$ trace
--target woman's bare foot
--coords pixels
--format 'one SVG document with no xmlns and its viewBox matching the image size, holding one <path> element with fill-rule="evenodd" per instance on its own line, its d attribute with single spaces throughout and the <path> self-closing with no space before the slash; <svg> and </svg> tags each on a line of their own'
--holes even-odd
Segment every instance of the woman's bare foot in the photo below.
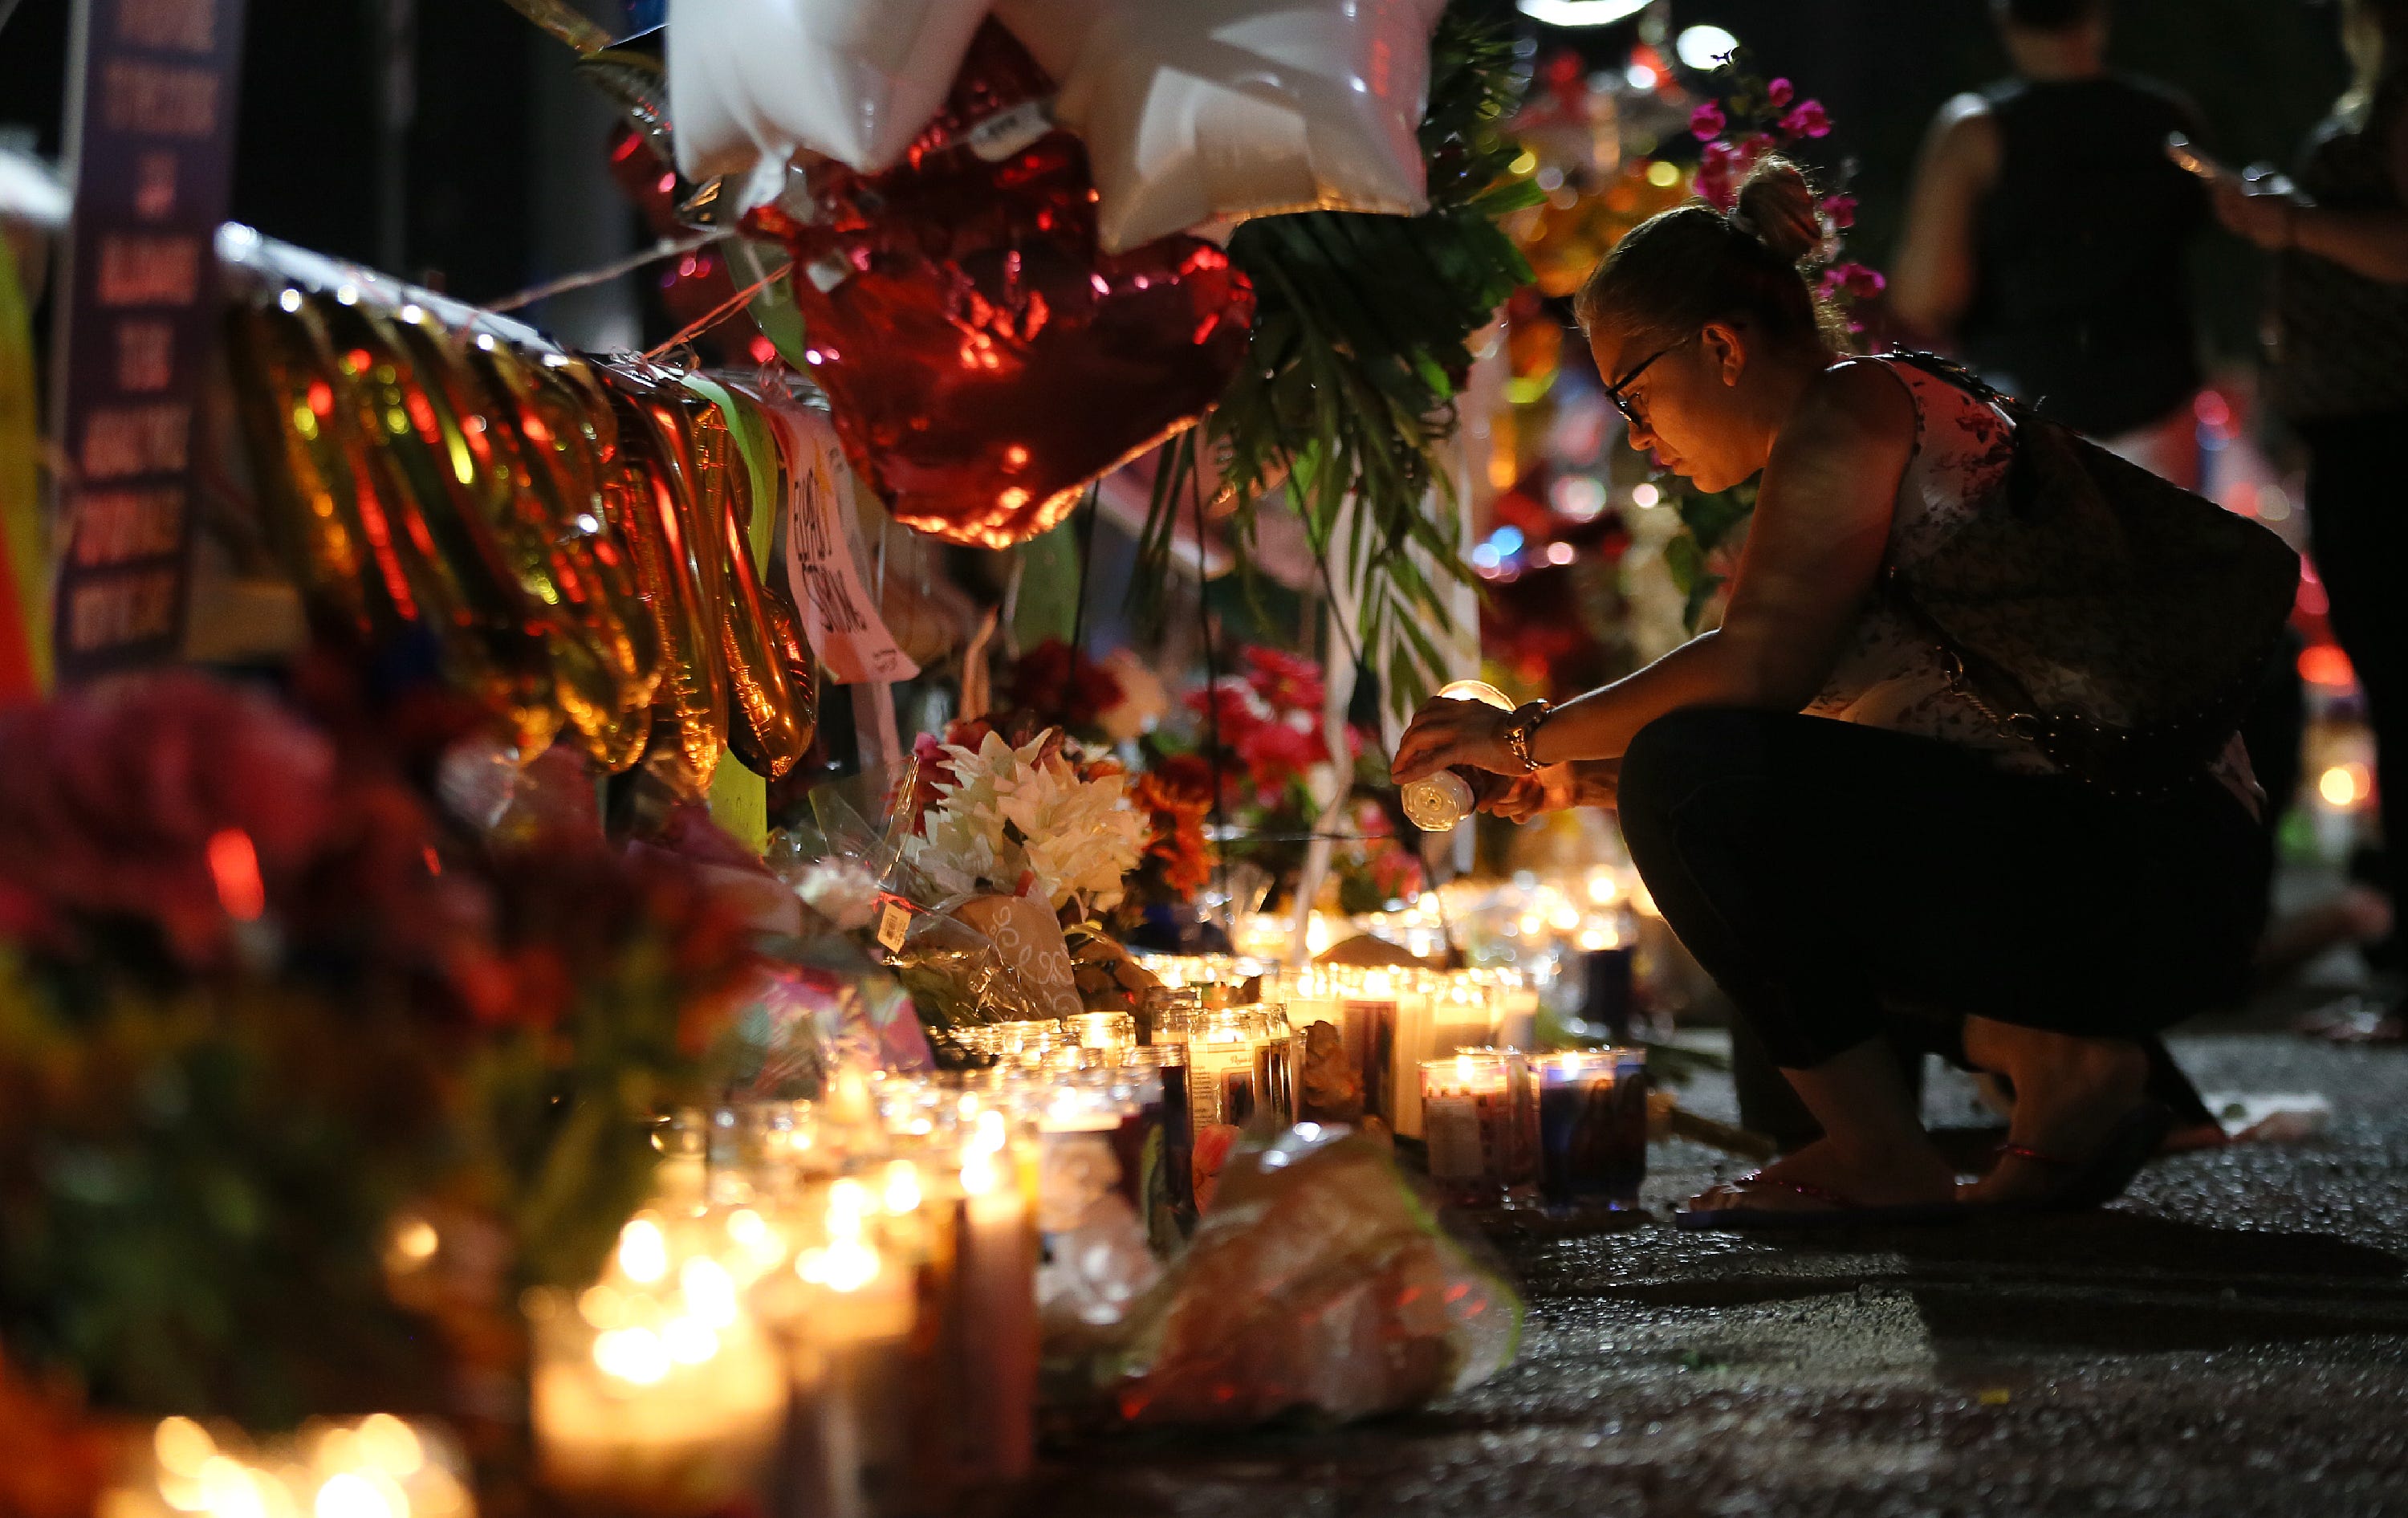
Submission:
<svg viewBox="0 0 2408 1518">
<path fill-rule="evenodd" d="M 1943 1157 L 1927 1144 L 1918 1152 L 1844 1154 L 1828 1138 L 1810 1144 L 1756 1171 L 1750 1183 L 1724 1182 L 1698 1194 L 1686 1204 L 1691 1210 L 1718 1210 L 1734 1208 L 1765 1210 L 1837 1211 L 1847 1206 L 1869 1208 L 1945 1203 L 1956 1195 L 1956 1176 Z"/>
<path fill-rule="evenodd" d="M 1967 1019 L 1964 1045 L 1971 1063 L 2007 1077 L 2016 1094 L 2009 1134 L 2012 1144 L 2076 1163 L 2090 1158 L 2145 1096 L 2147 1059 L 2138 1043 L 2123 1039 L 2085 1038 L 2009 1024 L 1979 1017 Z M 1961 1191 L 1965 1200 L 1985 1203 L 2025 1201 L 2044 1196 L 2064 1179 L 2064 1167 L 2005 1153 L 1989 1175 Z"/>
</svg>

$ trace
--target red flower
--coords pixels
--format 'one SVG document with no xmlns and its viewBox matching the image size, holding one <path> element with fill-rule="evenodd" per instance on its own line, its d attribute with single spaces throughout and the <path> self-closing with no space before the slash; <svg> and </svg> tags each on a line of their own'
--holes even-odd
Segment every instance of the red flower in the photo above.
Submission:
<svg viewBox="0 0 2408 1518">
<path fill-rule="evenodd" d="M 1183 797 L 1200 802 L 1209 810 L 1212 782 L 1212 771 L 1209 761 L 1198 754 L 1172 754 L 1163 758 L 1148 775 L 1166 789 Z"/>
<path fill-rule="evenodd" d="M 1393 843 L 1374 851 L 1369 861 L 1369 871 L 1375 887 L 1386 901 L 1411 901 L 1422 894 L 1424 879 L 1420 862 L 1400 846 Z"/>
<path fill-rule="evenodd" d="M 1780 130 L 1788 136 L 1818 138 L 1829 135 L 1831 125 L 1826 110 L 1819 101 L 1810 100 L 1799 103 L 1780 121 Z"/>
<path fill-rule="evenodd" d="M 631 976 L 657 976 L 677 995 L 677 1042 L 682 1053 L 698 1055 L 721 1028 L 732 995 L 754 963 L 741 893 L 706 863 L 718 851 L 700 834 L 706 822 L 682 823 L 659 843 L 615 848 L 597 838 L 555 838 L 507 852 L 493 865 L 498 956 L 511 992 L 509 1003 L 485 1014 L 546 1028 L 573 1011 L 589 988 L 605 996 L 623 993 Z"/>
<path fill-rule="evenodd" d="M 1226 678 L 1222 683 L 1208 690 L 1189 693 L 1184 699 L 1189 709 L 1205 720 L 1199 736 L 1208 743 L 1217 741 L 1224 749 L 1233 749 L 1267 720 L 1257 707 L 1258 697 L 1243 683 Z"/>
<path fill-rule="evenodd" d="M 1303 711 L 1318 716 L 1325 703 L 1326 688 L 1321 666 L 1312 660 L 1265 648 L 1249 647 L 1242 655 L 1249 667 L 1247 681 L 1274 711 Z"/>
<path fill-rule="evenodd" d="M 1027 651 L 1012 666 L 1006 681 L 1006 694 L 1011 704 L 1044 723 L 1078 732 L 1095 729 L 1101 714 L 1120 703 L 1125 695 L 1121 682 L 1109 668 L 1058 638 L 1049 638 Z"/>
<path fill-rule="evenodd" d="M 28 896 L 64 912 L 148 922 L 178 958 L 194 967 L 215 964 L 230 950 L 235 919 L 308 901 L 304 878 L 331 845 L 343 814 L 332 743 L 263 693 L 179 670 L 117 680 L 0 715 L 0 874 Z M 250 844 L 241 881 L 218 878 L 243 852 L 222 844 L 212 867 L 211 838 L 236 833 Z M 240 887 L 231 903 L 221 892 Z"/>
<path fill-rule="evenodd" d="M 1766 88 L 1766 100 L 1769 107 L 1778 110 L 1790 105 L 1795 93 L 1793 82 L 1784 78 L 1776 78 L 1769 82 Z"/>
<path fill-rule="evenodd" d="M 1819 203 L 1818 209 L 1824 221 L 1834 230 L 1847 230 L 1855 224 L 1857 203 L 1855 197 L 1846 195 L 1827 196 Z"/>
<path fill-rule="evenodd" d="M 1268 796 L 1283 788 L 1290 779 L 1300 778 L 1311 766 L 1330 757 L 1326 746 L 1318 730 L 1300 730 L 1282 721 L 1259 723 L 1237 746 L 1238 754 L 1256 790 Z"/>
<path fill-rule="evenodd" d="M 1699 140 L 1711 142 L 1719 137 L 1727 129 L 1727 120 L 1719 102 L 1708 100 L 1694 108 L 1690 121 L 1690 130 Z"/>
</svg>

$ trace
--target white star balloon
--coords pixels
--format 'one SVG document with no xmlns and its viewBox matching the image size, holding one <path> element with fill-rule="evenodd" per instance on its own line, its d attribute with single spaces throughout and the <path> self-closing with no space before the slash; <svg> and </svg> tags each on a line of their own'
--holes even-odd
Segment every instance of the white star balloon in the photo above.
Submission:
<svg viewBox="0 0 2408 1518">
<path fill-rule="evenodd" d="M 1426 209 L 1426 181 L 1416 134 L 1426 98 L 1430 36 L 1445 0 L 997 0 L 996 13 L 1061 80 L 1056 117 L 1085 138 L 1096 186 L 1102 246 L 1114 253 L 1173 232 L 1227 226 L 1251 216 L 1319 208 L 1404 214 Z"/>
<path fill-rule="evenodd" d="M 962 64 L 969 39 L 987 10 L 986 0 L 671 0 L 667 18 L 666 65 L 679 170 L 691 179 L 780 173 L 797 147 L 830 156 L 867 174 L 891 166 L 944 100 Z"/>
</svg>

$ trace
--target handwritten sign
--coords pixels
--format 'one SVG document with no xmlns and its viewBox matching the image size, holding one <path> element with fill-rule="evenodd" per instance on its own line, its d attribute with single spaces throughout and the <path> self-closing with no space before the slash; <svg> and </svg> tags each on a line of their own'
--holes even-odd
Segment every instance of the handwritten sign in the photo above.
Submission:
<svg viewBox="0 0 2408 1518">
<path fill-rule="evenodd" d="M 786 537 L 787 568 L 796 604 L 802 613 L 810 640 L 838 684 L 884 684 L 914 678 L 920 670 L 896 641 L 862 580 L 853 477 L 831 425 L 823 415 L 799 406 L 780 404 L 772 408 L 789 436 L 792 485 Z"/>
<path fill-rule="evenodd" d="M 227 209 L 243 10 L 242 0 L 77 0 L 68 161 L 76 196 L 59 316 L 52 434 L 64 443 L 55 630 L 57 670 L 63 681 L 172 657 L 180 644 L 201 436 L 201 392 L 218 322 L 212 238 Z"/>
</svg>

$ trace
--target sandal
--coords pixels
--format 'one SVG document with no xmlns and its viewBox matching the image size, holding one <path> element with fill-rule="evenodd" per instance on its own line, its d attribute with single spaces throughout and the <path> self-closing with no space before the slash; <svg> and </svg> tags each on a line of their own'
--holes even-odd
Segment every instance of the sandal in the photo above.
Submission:
<svg viewBox="0 0 2408 1518">
<path fill-rule="evenodd" d="M 1751 1188 L 1777 1189 L 1828 1205 L 1828 1210 L 1751 1208 L 1727 1208 L 1676 1210 L 1672 1215 L 1675 1227 L 1687 1230 L 1726 1230 L 1742 1231 L 1945 1223 L 1962 1218 L 1970 1210 L 1955 1201 L 1876 1206 L 1862 1204 L 1840 1192 L 1808 1182 L 1786 1180 L 1757 1171 L 1724 1184 L 1729 1189 L 1743 1192 Z"/>
<path fill-rule="evenodd" d="M 2000 1145 L 1998 1153 L 2065 1172 L 2056 1184 L 2035 1197 L 1964 1204 L 1968 1211 L 1979 1213 L 2054 1213 L 2094 1210 L 2123 1195 L 2143 1167 L 2157 1153 L 2176 1122 L 2172 1110 L 2155 1100 L 2145 1100 L 2121 1118 L 2088 1158 L 2075 1159 L 2012 1142 Z"/>
</svg>

